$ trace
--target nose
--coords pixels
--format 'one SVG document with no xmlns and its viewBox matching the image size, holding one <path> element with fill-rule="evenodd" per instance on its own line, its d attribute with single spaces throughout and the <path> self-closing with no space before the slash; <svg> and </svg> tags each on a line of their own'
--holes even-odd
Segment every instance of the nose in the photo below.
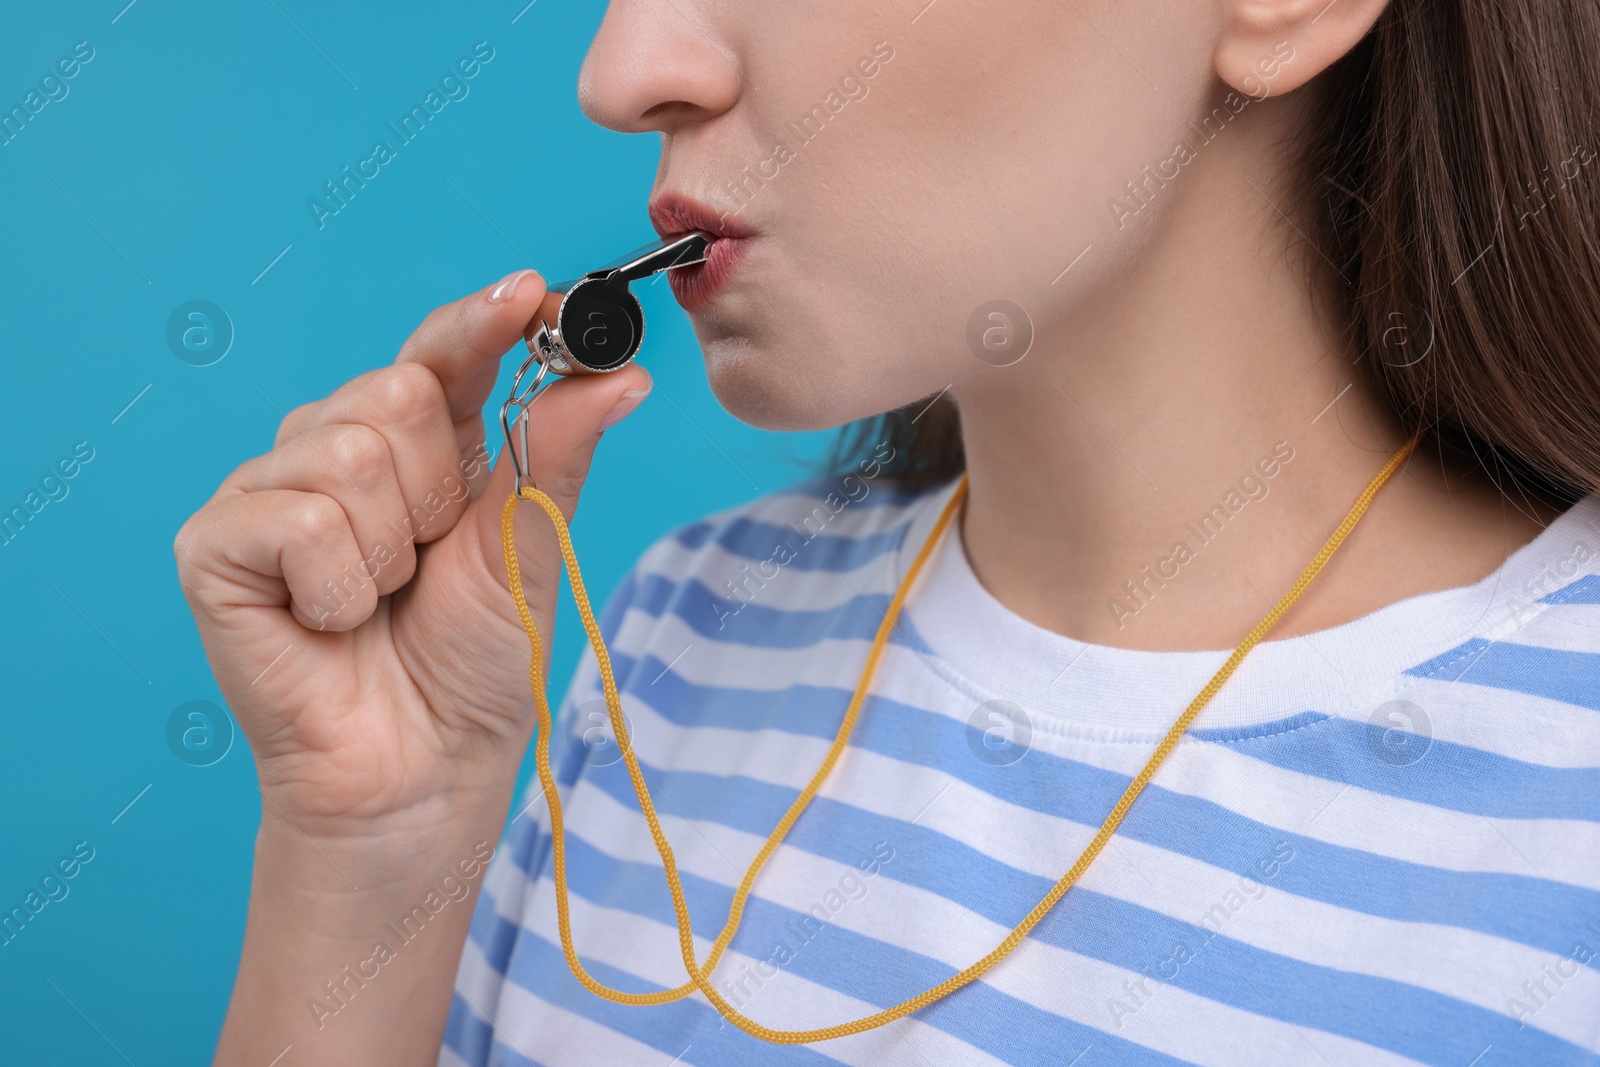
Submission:
<svg viewBox="0 0 1600 1067">
<path fill-rule="evenodd" d="M 710 12 L 727 7 L 700 0 L 613 0 L 583 63 L 579 79 L 579 100 L 586 115 L 598 124 L 620 132 L 635 133 L 657 131 L 670 134 L 728 111 L 738 99 L 742 82 L 737 53 L 727 44 L 725 29 Z"/>
</svg>

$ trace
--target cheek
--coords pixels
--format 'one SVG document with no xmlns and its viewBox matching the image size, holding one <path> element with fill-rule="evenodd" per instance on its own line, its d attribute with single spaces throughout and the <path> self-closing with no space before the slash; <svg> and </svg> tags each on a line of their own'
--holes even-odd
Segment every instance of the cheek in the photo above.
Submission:
<svg viewBox="0 0 1600 1067">
<path fill-rule="evenodd" d="M 941 391 L 978 366 L 964 339 L 969 310 L 911 277 L 897 247 L 880 232 L 853 233 L 848 232 L 834 245 L 801 228 L 792 241 L 786 229 L 759 238 L 742 267 L 748 274 L 712 307 L 693 318 L 712 390 L 721 404 L 739 419 L 770 430 L 822 430 L 904 406 Z"/>
<path fill-rule="evenodd" d="M 770 158 L 778 141 L 793 152 L 742 212 L 772 238 L 760 256 L 752 255 L 742 290 L 696 321 L 717 397 L 738 417 L 772 428 L 822 428 L 911 403 L 982 367 L 969 342 L 968 323 L 995 299 L 1021 306 L 1041 341 L 1133 259 L 1140 235 L 1113 229 L 1108 204 L 1143 167 L 1168 156 L 1190 109 L 1182 101 L 1203 96 L 1210 84 L 1197 6 L 1157 0 L 935 4 L 915 23 L 848 0 L 824 0 L 819 6 L 775 5 L 758 17 L 761 43 L 749 45 L 760 90 L 745 95 L 751 148 L 725 165 L 729 178 Z M 879 64 L 866 98 L 847 102 L 814 134 L 800 123 L 879 42 L 888 42 L 894 58 Z M 1161 90 L 1153 89 L 1141 71 L 1160 73 Z"/>
</svg>

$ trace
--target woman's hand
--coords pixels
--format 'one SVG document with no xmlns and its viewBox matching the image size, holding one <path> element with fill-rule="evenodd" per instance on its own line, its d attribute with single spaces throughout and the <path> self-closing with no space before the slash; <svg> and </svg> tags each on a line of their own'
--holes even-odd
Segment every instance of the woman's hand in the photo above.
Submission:
<svg viewBox="0 0 1600 1067">
<path fill-rule="evenodd" d="M 277 1054 L 296 1032 L 330 1056 L 345 1044 L 326 1035 L 343 1024 L 355 1062 L 433 1062 L 471 901 L 450 904 L 453 938 L 430 923 L 427 951 L 410 948 L 344 1005 L 321 990 L 325 980 L 370 951 L 385 922 L 402 914 L 480 843 L 497 841 L 518 765 L 533 727 L 528 643 L 507 588 L 500 533 L 501 510 L 515 480 L 510 461 L 489 470 L 482 413 L 505 354 L 539 313 L 553 316 L 557 302 L 537 273 L 529 270 L 432 312 L 406 342 L 394 364 L 365 374 L 284 418 L 272 451 L 242 464 L 178 533 L 174 546 L 181 581 L 219 686 L 252 745 L 264 804 L 245 956 L 219 1058 Z M 530 425 L 531 476 L 571 516 L 601 430 L 638 403 L 651 384 L 644 369 L 631 365 L 616 373 L 556 381 L 536 400 Z M 516 524 L 527 600 L 547 647 L 561 564 L 547 517 L 530 507 Z M 392 1030 L 374 1039 L 342 1009 Z M 409 1019 L 378 1009 L 379 1001 L 406 1006 Z M 398 1060 L 384 1051 L 407 1030 Z M 432 1028 L 432 1049 L 412 1046 Z M 285 924 L 286 913 L 313 910 Z"/>
</svg>

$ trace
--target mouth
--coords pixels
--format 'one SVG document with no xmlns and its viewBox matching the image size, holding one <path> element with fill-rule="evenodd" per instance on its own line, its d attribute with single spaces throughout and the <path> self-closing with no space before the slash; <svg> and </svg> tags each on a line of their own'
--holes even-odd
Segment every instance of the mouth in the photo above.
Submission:
<svg viewBox="0 0 1600 1067">
<path fill-rule="evenodd" d="M 705 261 L 695 265 L 671 269 L 666 272 L 675 297 L 685 310 L 693 312 L 707 308 L 731 283 L 756 232 L 730 215 L 717 212 L 698 201 L 673 193 L 664 193 L 652 199 L 649 205 L 650 220 L 659 235 L 665 237 L 696 230 L 711 234 L 716 238 L 707 249 Z"/>
</svg>

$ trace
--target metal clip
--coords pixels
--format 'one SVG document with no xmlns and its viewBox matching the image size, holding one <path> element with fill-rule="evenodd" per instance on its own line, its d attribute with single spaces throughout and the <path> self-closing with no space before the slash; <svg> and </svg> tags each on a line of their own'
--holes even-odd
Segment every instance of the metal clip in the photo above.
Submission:
<svg viewBox="0 0 1600 1067">
<path fill-rule="evenodd" d="M 524 487 L 538 488 L 531 476 L 530 454 L 528 442 L 529 409 L 542 388 L 550 369 L 550 365 L 531 353 L 522 363 L 513 380 L 510 395 L 503 405 L 500 417 L 516 475 L 515 490 L 517 497 L 522 499 Z M 538 363 L 538 371 L 531 383 L 524 388 L 521 383 L 528 370 Z M 520 433 L 514 434 L 511 412 L 515 409 L 518 413 L 516 421 L 520 426 Z"/>
</svg>

